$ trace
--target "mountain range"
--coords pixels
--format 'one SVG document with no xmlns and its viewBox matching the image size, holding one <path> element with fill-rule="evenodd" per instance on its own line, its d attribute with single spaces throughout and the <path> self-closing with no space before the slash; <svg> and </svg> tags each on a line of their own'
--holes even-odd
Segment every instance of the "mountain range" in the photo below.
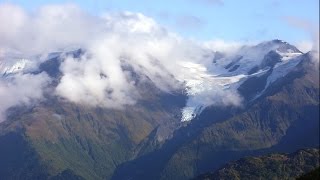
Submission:
<svg viewBox="0 0 320 180">
<path fill-rule="evenodd" d="M 5 111 L 5 120 L 0 123 L 0 179 L 191 179 L 205 173 L 216 171 L 224 167 L 232 168 L 239 165 L 227 164 L 247 156 L 258 156 L 274 153 L 291 153 L 300 149 L 319 148 L 319 63 L 312 52 L 303 53 L 292 45 L 281 40 L 273 40 L 250 46 L 244 46 L 234 53 L 211 51 L 205 53 L 206 59 L 210 60 L 205 63 L 181 62 L 180 66 L 184 76 L 175 76 L 154 59 L 153 66 L 158 66 L 164 71 L 154 77 L 137 70 L 128 57 L 121 57 L 121 68 L 135 88 L 139 96 L 134 104 L 125 104 L 119 109 L 74 102 L 67 97 L 60 97 L 55 91 L 61 83 L 66 81 L 66 75 L 62 65 L 68 63 L 85 61 L 84 56 L 91 57 L 90 53 L 83 49 L 50 53 L 46 56 L 21 57 L 21 55 L 9 54 L 0 60 L 0 84 L 16 85 L 20 83 L 19 78 L 39 77 L 46 80 L 43 84 L 43 97 L 33 94 L 26 97 L 19 93 L 15 95 L 21 98 L 16 102 L 6 100 L 13 105 L 0 111 Z M 162 79 L 169 76 L 178 86 L 169 90 L 158 85 L 155 78 Z M 112 100 L 115 89 L 111 89 L 105 92 Z M 110 78 L 102 72 L 98 74 L 101 79 Z M 319 160 L 319 154 L 314 152 L 313 161 Z M 26 88 L 23 84 L 16 87 Z M 89 103 L 95 100 L 89 99 Z"/>
</svg>

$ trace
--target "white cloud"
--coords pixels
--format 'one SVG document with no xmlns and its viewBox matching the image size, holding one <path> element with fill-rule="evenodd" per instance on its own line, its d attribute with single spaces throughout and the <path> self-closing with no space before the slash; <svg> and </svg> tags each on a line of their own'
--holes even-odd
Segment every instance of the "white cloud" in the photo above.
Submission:
<svg viewBox="0 0 320 180">
<path fill-rule="evenodd" d="M 131 18 L 126 23 L 127 19 L 110 18 L 118 23 L 110 27 L 111 30 L 100 35 L 88 45 L 87 56 L 83 56 L 80 61 L 69 57 L 62 65 L 61 69 L 64 75 L 56 90 L 58 94 L 74 102 L 116 108 L 135 103 L 139 98 L 139 94 L 136 90 L 135 81 L 132 77 L 128 76 L 129 72 L 121 67 L 128 64 L 137 73 L 143 77 L 148 78 L 159 88 L 165 91 L 170 91 L 178 88 L 180 84 L 175 80 L 182 75 L 177 62 L 184 61 L 193 61 L 201 58 L 203 53 L 201 48 L 192 44 L 187 43 L 173 35 L 167 33 L 157 26 L 152 26 L 148 23 L 141 21 L 141 19 L 134 24 Z"/>
<path fill-rule="evenodd" d="M 0 20 L 1 24 L 0 35 L 0 49 L 6 49 L 8 48 L 17 50 L 25 54 L 32 55 L 40 53 L 51 52 L 63 47 L 78 46 L 85 46 L 91 35 L 96 33 L 96 28 L 87 28 L 96 26 L 97 22 L 95 22 L 96 18 L 84 13 L 81 9 L 76 6 L 71 4 L 43 6 L 34 13 L 32 14 L 26 12 L 19 7 L 11 4 L 2 4 L 0 7 Z"/>
</svg>

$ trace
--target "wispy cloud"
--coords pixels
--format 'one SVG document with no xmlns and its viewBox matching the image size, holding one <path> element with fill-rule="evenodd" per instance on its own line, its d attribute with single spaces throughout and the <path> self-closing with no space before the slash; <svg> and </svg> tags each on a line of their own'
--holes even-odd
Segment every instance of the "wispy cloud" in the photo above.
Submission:
<svg viewBox="0 0 320 180">
<path fill-rule="evenodd" d="M 204 20 L 196 16 L 190 15 L 181 15 L 183 16 L 178 16 L 176 19 L 176 26 L 177 24 L 178 28 L 182 28 L 188 30 L 198 30 L 198 29 L 203 27 L 206 24 Z"/>
<path fill-rule="evenodd" d="M 319 24 L 315 24 L 309 21 L 308 20 L 293 16 L 284 16 L 286 17 L 282 17 L 284 21 L 293 27 L 300 29 L 304 31 L 308 34 L 309 34 L 310 40 L 312 43 L 312 49 L 311 49 L 314 55 L 314 59 L 317 61 L 319 61 Z"/>
<path fill-rule="evenodd" d="M 158 13 L 157 12 L 156 16 L 161 19 L 168 22 L 176 29 L 183 30 L 184 32 L 189 31 L 199 30 L 203 28 L 207 25 L 207 22 L 202 18 L 192 14 L 182 13 L 178 14 L 174 14 L 167 11 L 163 11 Z"/>
</svg>

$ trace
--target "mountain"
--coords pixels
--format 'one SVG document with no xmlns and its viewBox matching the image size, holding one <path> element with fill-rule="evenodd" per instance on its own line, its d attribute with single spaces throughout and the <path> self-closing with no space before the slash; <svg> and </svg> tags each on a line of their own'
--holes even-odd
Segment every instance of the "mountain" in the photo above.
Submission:
<svg viewBox="0 0 320 180">
<path fill-rule="evenodd" d="M 250 78 L 246 79 L 239 88 L 243 94 L 248 93 L 255 94 L 246 98 L 244 107 L 237 108 L 233 107 L 224 107 L 210 106 L 203 110 L 187 127 L 181 128 L 175 132 L 174 136 L 164 144 L 160 150 L 124 164 L 118 168 L 113 179 L 187 179 L 203 173 L 217 169 L 229 161 L 250 155 L 259 155 L 274 152 L 291 152 L 301 148 L 312 147 L 319 147 L 319 69 L 315 65 L 310 54 L 304 54 L 283 65 L 276 66 L 269 70 L 262 76 L 253 77 L 254 81 Z M 153 166 L 145 167 L 145 164 L 156 164 Z M 258 90 L 255 85 L 259 85 L 262 80 L 261 86 Z M 268 85 L 268 80 L 271 76 L 272 81 Z"/>
<path fill-rule="evenodd" d="M 293 46 L 281 40 L 272 40 L 253 46 L 245 46 L 236 52 L 229 54 L 224 54 L 220 52 L 213 53 L 212 64 L 205 66 L 197 64 L 183 64 L 183 66 L 187 68 L 192 76 L 190 79 L 185 79 L 187 88 L 187 92 L 189 96 L 189 100 L 183 112 L 183 121 L 189 121 L 195 117 L 190 114 L 199 114 L 206 106 L 215 105 L 212 103 L 227 105 L 246 103 L 262 95 L 266 89 L 278 79 L 286 75 L 303 59 L 303 53 Z M 225 92 L 224 98 L 222 99 L 213 95 L 222 91 Z M 210 95 L 211 94 L 212 98 L 211 103 L 205 103 Z M 235 92 L 239 92 L 242 98 L 235 96 Z M 200 98 L 204 96 L 208 98 Z"/>
<path fill-rule="evenodd" d="M 256 157 L 251 157 L 243 158 L 239 160 L 229 163 L 218 170 L 212 173 L 204 174 L 194 179 L 208 179 L 248 179 L 294 179 L 303 175 L 311 172 L 320 166 L 319 161 L 319 149 L 305 149 L 289 154 L 271 154 L 266 156 Z"/>
<path fill-rule="evenodd" d="M 10 107 L 6 112 L 6 121 L 0 122 L 0 160 L 0 179 L 183 179 L 192 178 L 204 173 L 216 170 L 228 162 L 250 155 L 261 155 L 274 152 L 292 152 L 302 148 L 319 147 L 319 69 L 315 67 L 310 53 L 303 53 L 293 46 L 283 41 L 275 40 L 252 46 L 245 46 L 232 55 L 219 52 L 208 53 L 212 63 L 206 64 L 191 62 L 181 64 L 182 69 L 187 73 L 177 79 L 177 84 L 183 82 L 183 86 L 172 91 L 166 91 L 158 87 L 150 76 L 139 73 L 128 63 L 120 66 L 125 71 L 142 95 L 135 105 L 127 105 L 119 109 L 81 105 L 58 96 L 54 92 L 64 75 L 61 66 L 70 55 L 79 62 L 87 50 L 79 49 L 74 51 L 50 53 L 46 58 L 38 60 L 36 65 L 30 63 L 39 56 L 24 58 L 12 56 L 6 60 L 2 60 L 0 65 L 1 81 L 8 82 L 14 80 L 16 76 L 45 74 L 51 79 L 43 93 L 44 98 L 34 103 L 23 103 Z M 101 78 L 105 78 L 105 74 L 100 74 Z"/>
</svg>

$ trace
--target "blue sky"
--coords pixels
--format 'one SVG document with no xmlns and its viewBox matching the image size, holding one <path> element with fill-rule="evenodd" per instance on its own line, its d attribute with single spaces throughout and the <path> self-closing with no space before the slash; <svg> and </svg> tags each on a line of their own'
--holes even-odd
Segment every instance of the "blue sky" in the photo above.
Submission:
<svg viewBox="0 0 320 180">
<path fill-rule="evenodd" d="M 163 0 L 159 1 L 151 0 L 77 0 L 70 1 L 60 0 L 49 0 L 45 1 L 41 0 L 0 0 L 0 2 L 7 2 L 17 4 L 31 11 L 42 5 L 48 4 L 73 3 L 77 4 L 85 10 L 93 14 L 99 14 L 106 11 L 126 11 L 139 12 L 156 20 L 156 21 L 170 30 L 179 34 L 185 37 L 201 40 L 220 39 L 231 41 L 255 41 L 268 40 L 277 38 L 292 42 L 306 41 L 310 39 L 308 32 L 305 29 L 297 27 L 302 22 L 310 23 L 319 28 L 319 0 L 241 0 L 236 1 L 226 0 Z M 288 19 L 299 22 L 297 23 L 289 23 Z"/>
</svg>

